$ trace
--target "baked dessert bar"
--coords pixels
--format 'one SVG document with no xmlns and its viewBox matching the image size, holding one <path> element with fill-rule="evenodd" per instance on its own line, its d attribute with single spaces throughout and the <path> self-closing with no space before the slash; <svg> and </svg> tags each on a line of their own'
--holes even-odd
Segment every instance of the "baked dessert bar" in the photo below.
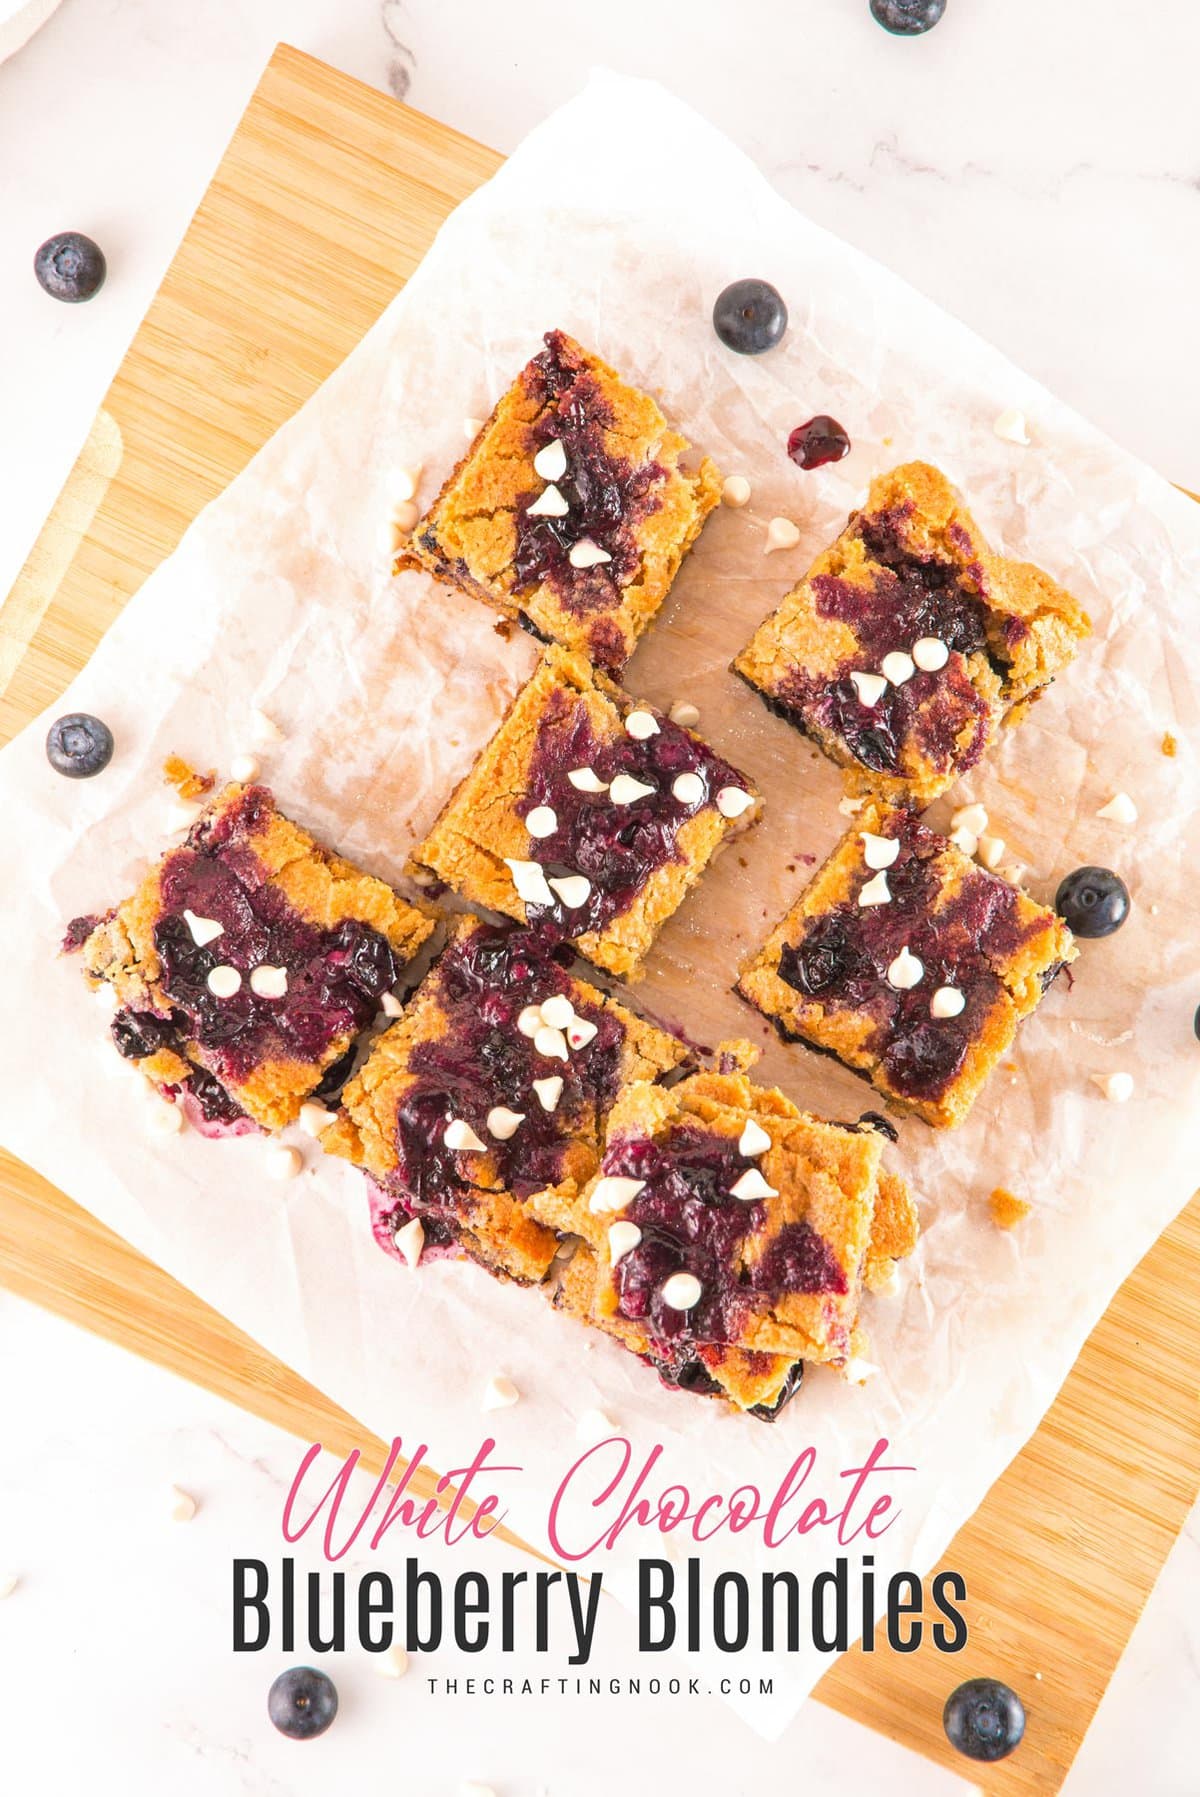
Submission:
<svg viewBox="0 0 1200 1797">
<path fill-rule="evenodd" d="M 679 567 L 720 494 L 720 476 L 707 458 L 690 474 L 680 464 L 690 444 L 670 427 L 653 399 L 624 382 L 611 367 L 556 330 L 501 400 L 414 533 L 397 566 L 419 566 L 529 626 L 537 635 L 583 653 L 600 666 L 618 672 L 669 591 Z"/>
<path fill-rule="evenodd" d="M 379 881 L 319 846 L 309 835 L 278 812 L 271 792 L 259 785 L 229 785 L 213 799 L 180 845 L 166 853 L 130 898 L 101 920 L 78 920 L 67 933 L 95 987 L 108 983 L 116 996 L 112 1034 L 119 1051 L 212 1133 L 252 1122 L 270 1130 L 294 1121 L 305 1098 L 328 1092 L 385 995 L 434 929 L 434 921 Z"/>
<path fill-rule="evenodd" d="M 801 1111 L 779 1091 L 753 1086 L 744 1073 L 703 1072 L 669 1086 L 629 1085 L 611 1108 L 602 1166 L 576 1203 L 576 1228 L 588 1245 L 564 1275 L 558 1303 L 609 1332 L 654 1366 L 667 1383 L 724 1395 L 740 1408 L 774 1414 L 796 1388 L 804 1362 L 846 1364 L 861 1345 L 857 1317 L 865 1278 L 882 1286 L 895 1260 L 912 1250 L 918 1229 L 908 1187 L 881 1167 L 885 1138 L 874 1126 L 828 1123 Z"/>
<path fill-rule="evenodd" d="M 373 1227 L 382 1247 L 415 1263 L 422 1253 L 457 1248 L 497 1273 L 530 1283 L 544 1278 L 560 1244 L 554 1228 L 539 1220 L 539 1201 L 567 1207 L 598 1167 L 608 1109 L 624 1081 L 653 1081 L 685 1060 L 685 1046 L 567 971 L 544 938 L 523 929 L 464 917 L 454 925 L 447 946 L 396 1024 L 376 1041 L 365 1063 L 344 1089 L 338 1121 L 322 1136 L 323 1146 L 363 1166 L 373 1182 Z"/>
<path fill-rule="evenodd" d="M 574 943 L 596 965 L 620 977 L 635 975 L 661 924 L 672 915 L 727 836 L 752 821 L 757 799 L 745 778 L 689 731 L 621 691 L 579 656 L 552 647 L 413 859 L 416 876 L 431 874 L 472 902 Z"/>
<path fill-rule="evenodd" d="M 879 476 L 840 536 L 760 627 L 732 666 L 775 711 L 809 736 L 834 760 L 855 773 L 858 788 L 922 809 L 981 758 L 1004 721 L 1030 702 L 1072 660 L 1090 622 L 1074 598 L 1037 567 L 992 554 L 957 492 L 937 468 L 913 462 Z"/>
<path fill-rule="evenodd" d="M 857 828 L 846 835 L 740 977 L 736 989 L 786 1036 L 837 1056 L 895 1103 L 939 1128 L 963 1121 L 989 1074 L 1062 966 L 1075 958 L 1073 938 L 1061 919 L 994 874 L 985 871 L 906 810 L 874 803 L 862 809 Z"/>
</svg>

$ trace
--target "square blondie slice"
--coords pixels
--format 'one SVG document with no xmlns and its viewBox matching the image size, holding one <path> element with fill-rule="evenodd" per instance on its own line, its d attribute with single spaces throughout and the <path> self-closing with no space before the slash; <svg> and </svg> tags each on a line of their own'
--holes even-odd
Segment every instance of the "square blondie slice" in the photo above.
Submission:
<svg viewBox="0 0 1200 1797">
<path fill-rule="evenodd" d="M 937 469 L 912 462 L 874 479 L 863 505 L 737 657 L 732 667 L 780 715 L 814 740 L 829 757 L 854 773 L 856 785 L 891 801 L 923 808 L 986 753 L 1006 717 L 1015 717 L 1072 659 L 1091 625 L 1076 600 L 1039 568 L 992 553 L 955 489 Z"/>
<path fill-rule="evenodd" d="M 557 940 L 571 940 L 590 961 L 619 977 L 635 976 L 662 923 L 673 914 L 728 835 L 752 821 L 758 802 L 747 780 L 694 734 L 618 689 L 580 656 L 552 647 L 414 857 L 414 873 L 432 875 L 474 903 L 536 927 Z"/>
<path fill-rule="evenodd" d="M 166 853 L 130 898 L 105 917 L 73 924 L 67 940 L 80 947 L 87 976 L 96 988 L 110 987 L 115 1010 L 111 1028 L 116 1047 L 210 1134 L 255 1124 L 273 1130 L 294 1121 L 304 1100 L 324 1093 L 380 1005 L 434 928 L 434 918 L 401 898 L 387 885 L 331 853 L 277 811 L 271 792 L 259 785 L 229 785 L 212 800 L 181 844 Z"/>
<path fill-rule="evenodd" d="M 744 1074 L 704 1072 L 667 1087 L 630 1084 L 612 1107 L 601 1168 L 578 1200 L 576 1229 L 596 1252 L 595 1319 L 630 1327 L 650 1339 L 650 1355 L 668 1368 L 698 1357 L 735 1402 L 752 1390 L 752 1403 L 768 1402 L 758 1375 L 778 1394 L 784 1373 L 798 1362 L 846 1363 L 852 1356 L 865 1274 L 881 1284 L 881 1260 L 909 1252 L 916 1239 L 916 1215 L 902 1181 L 889 1186 L 887 1242 L 872 1247 L 885 1137 L 873 1127 L 830 1123 L 803 1112 L 778 1090 L 754 1086 Z M 732 1388 L 719 1371 L 720 1358 L 702 1352 L 718 1346 L 763 1358 L 738 1367 Z M 744 1388 L 737 1382 L 750 1371 L 757 1376 Z"/>
<path fill-rule="evenodd" d="M 936 1128 L 961 1124 L 992 1069 L 1012 1044 L 1018 1023 L 1034 1009 L 1057 972 L 1077 954 L 1065 923 L 1006 881 L 980 867 L 905 810 L 869 804 L 737 981 L 737 990 L 785 1035 L 837 1056 L 901 1109 L 918 1114 Z"/>
<path fill-rule="evenodd" d="M 322 1137 L 324 1147 L 363 1166 L 373 1183 L 374 1229 L 381 1246 L 415 1264 L 423 1251 L 457 1247 L 493 1271 L 529 1283 L 545 1277 L 560 1242 L 538 1203 L 567 1207 L 598 1166 L 608 1110 L 622 1084 L 631 1079 L 653 1081 L 685 1060 L 685 1046 L 567 971 L 545 940 L 527 930 L 465 918 L 456 923 L 443 953 L 396 1024 L 378 1039 L 364 1065 L 345 1088 L 338 1120 Z"/>
<path fill-rule="evenodd" d="M 537 635 L 586 654 L 596 664 L 618 673 L 665 598 L 685 555 L 720 496 L 720 476 L 707 458 L 690 474 L 680 464 L 691 446 L 666 420 L 653 398 L 624 382 L 612 368 L 556 330 L 502 399 L 418 526 L 398 566 L 419 566 L 532 628 Z"/>
</svg>

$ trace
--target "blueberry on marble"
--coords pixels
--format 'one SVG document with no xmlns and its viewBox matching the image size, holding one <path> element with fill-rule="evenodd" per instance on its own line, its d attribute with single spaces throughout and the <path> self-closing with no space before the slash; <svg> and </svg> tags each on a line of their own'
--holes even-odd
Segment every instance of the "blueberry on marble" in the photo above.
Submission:
<svg viewBox="0 0 1200 1797">
<path fill-rule="evenodd" d="M 770 283 L 760 279 L 747 278 L 733 282 L 720 293 L 713 308 L 713 324 L 716 334 L 727 347 L 739 354 L 758 355 L 772 348 L 782 339 L 788 321 L 787 307 L 781 295 Z"/>
<path fill-rule="evenodd" d="M 970 1759 L 989 1762 L 1004 1758 L 1019 1745 L 1025 1730 L 1025 1711 L 1017 1694 L 1003 1682 L 987 1678 L 976 1678 L 961 1684 L 950 1695 L 944 1707 L 943 1726 L 951 1745 Z"/>
<path fill-rule="evenodd" d="M 103 252 L 92 239 L 79 232 L 64 232 L 51 237 L 38 248 L 34 260 L 35 277 L 50 296 L 66 303 L 78 303 L 92 299 L 104 283 L 108 267 Z"/>
<path fill-rule="evenodd" d="M 96 776 L 108 765 L 114 750 L 114 741 L 111 730 L 102 720 L 90 714 L 77 713 L 63 715 L 51 725 L 46 740 L 46 755 L 55 770 L 68 778 L 81 779 Z"/>
<path fill-rule="evenodd" d="M 946 0 L 870 0 L 870 10 L 876 22 L 893 35 L 908 36 L 921 35 L 934 27 L 944 15 Z"/>
<path fill-rule="evenodd" d="M 322 1671 L 307 1667 L 293 1667 L 282 1672 L 271 1685 L 268 1697 L 268 1715 L 275 1728 L 288 1739 L 303 1740 L 312 1739 L 325 1732 L 335 1719 L 338 1708 L 338 1695 L 332 1680 Z"/>
<path fill-rule="evenodd" d="M 1124 881 L 1113 870 L 1089 865 L 1072 871 L 1059 885 L 1055 899 L 1055 909 L 1076 936 L 1087 939 L 1103 938 L 1112 934 L 1125 923 L 1130 907 L 1130 896 Z"/>
</svg>

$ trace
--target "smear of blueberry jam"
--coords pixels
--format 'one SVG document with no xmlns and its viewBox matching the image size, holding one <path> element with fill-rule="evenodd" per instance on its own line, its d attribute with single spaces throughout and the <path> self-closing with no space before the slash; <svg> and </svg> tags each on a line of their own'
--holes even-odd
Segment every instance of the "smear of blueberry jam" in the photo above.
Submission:
<svg viewBox="0 0 1200 1797">
<path fill-rule="evenodd" d="M 522 818 L 539 805 L 551 807 L 558 822 L 553 836 L 530 840 L 526 857 L 541 863 L 549 878 L 581 873 L 591 884 L 585 905 L 570 910 L 557 900 L 553 908 L 526 905 L 528 919 L 561 940 L 601 929 L 631 906 L 655 870 L 682 858 L 677 847 L 679 831 L 686 820 L 713 803 L 723 786 L 748 787 L 745 778 L 714 752 L 667 718 L 658 717 L 659 732 L 643 742 L 627 736 L 597 737 L 584 704 L 562 688 L 553 693 L 541 719 L 530 763 L 527 788 L 518 809 Z M 580 792 L 567 777 L 570 771 L 591 767 L 606 787 L 621 772 L 655 788 L 653 794 L 626 805 L 613 804 L 607 792 Z M 703 796 L 692 804 L 674 797 L 673 782 L 684 771 L 701 776 Z"/>
<path fill-rule="evenodd" d="M 807 471 L 841 460 L 849 453 L 851 446 L 850 438 L 844 427 L 829 415 L 817 415 L 794 429 L 789 435 L 787 445 L 788 455 L 798 466 Z"/>
<path fill-rule="evenodd" d="M 95 915 L 84 915 L 72 919 L 68 924 L 61 943 L 61 952 L 65 954 L 78 952 L 100 922 L 100 917 Z"/>
<path fill-rule="evenodd" d="M 570 508 L 561 519 L 528 515 L 542 488 L 536 486 L 517 509 L 514 566 L 517 593 L 548 582 L 566 609 L 580 616 L 618 606 L 622 589 L 637 577 L 641 559 L 636 536 L 640 522 L 659 507 L 667 469 L 655 461 L 636 466 L 606 449 L 605 434 L 615 423 L 611 406 L 592 372 L 561 332 L 546 335 L 546 349 L 527 366 L 521 381 L 540 412 L 529 433 L 529 459 L 550 441 L 560 441 L 567 457 L 567 472 L 556 484 Z M 568 560 L 571 546 L 585 537 L 609 554 L 612 561 L 584 571 L 573 568 Z M 603 637 L 593 646 L 604 647 Z"/>
<path fill-rule="evenodd" d="M 964 771 L 978 761 L 988 742 L 991 708 L 969 679 L 965 659 L 977 653 L 988 654 L 1003 681 L 1006 665 L 990 652 L 985 572 L 976 559 L 966 563 L 914 555 L 905 544 L 903 526 L 913 507 L 907 502 L 888 511 L 858 517 L 856 530 L 876 568 L 870 584 L 864 586 L 832 575 L 818 575 L 811 581 L 818 616 L 845 622 L 861 647 L 835 670 L 815 678 L 799 668 L 791 669 L 775 694 L 775 705 L 799 725 L 829 733 L 843 741 L 858 761 L 875 772 L 902 773 L 908 747 L 939 772 Z M 952 653 L 939 672 L 917 671 L 899 687 L 889 684 L 875 706 L 863 704 L 850 677 L 852 671 L 878 672 L 885 656 L 896 649 L 909 653 L 921 637 L 937 637 Z M 971 554 L 970 538 L 957 526 L 948 533 L 964 556 Z M 1010 648 L 1026 627 L 1018 619 L 1004 631 Z"/>
<path fill-rule="evenodd" d="M 608 1143 L 602 1171 L 644 1181 L 644 1187 L 621 1212 L 621 1219 L 635 1224 L 642 1232 L 640 1244 L 619 1260 L 614 1273 L 620 1314 L 643 1325 L 657 1343 L 736 1343 L 756 1302 L 795 1293 L 844 1295 L 847 1279 L 828 1243 L 806 1221 L 787 1222 L 771 1236 L 764 1254 L 751 1265 L 740 1265 L 750 1238 L 765 1231 L 768 1215 L 765 1203 L 734 1198 L 729 1190 L 753 1163 L 739 1153 L 737 1140 L 687 1123 L 672 1130 L 664 1140 L 629 1137 Z M 690 1311 L 677 1310 L 664 1302 L 661 1295 L 665 1281 L 682 1270 L 693 1274 L 701 1284 L 701 1298 Z"/>
<path fill-rule="evenodd" d="M 960 1072 L 970 1046 L 1004 987 L 994 968 L 1009 958 L 1040 926 L 1021 922 L 1016 889 L 983 869 L 972 870 L 952 898 L 945 900 L 936 861 L 944 841 L 906 812 L 898 811 L 890 815 L 882 833 L 900 839 L 900 854 L 886 873 L 891 903 L 860 908 L 856 892 L 846 901 L 809 919 L 799 942 L 783 947 L 778 968 L 780 979 L 828 1011 L 856 1011 L 874 1020 L 867 1048 L 876 1055 L 894 1091 L 908 1098 L 937 1101 Z M 905 946 L 924 964 L 920 984 L 900 992 L 887 983 L 887 968 Z M 959 988 L 967 1002 L 958 1017 L 935 1019 L 930 1014 L 930 998 L 943 984 Z"/>
</svg>

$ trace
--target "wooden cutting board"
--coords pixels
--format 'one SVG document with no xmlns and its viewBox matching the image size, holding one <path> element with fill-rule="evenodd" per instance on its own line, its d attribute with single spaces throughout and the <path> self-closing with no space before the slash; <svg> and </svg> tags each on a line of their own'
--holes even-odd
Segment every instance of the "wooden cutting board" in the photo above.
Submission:
<svg viewBox="0 0 1200 1797">
<path fill-rule="evenodd" d="M 142 579 L 173 549 L 186 525 L 352 348 L 417 264 L 446 213 L 498 167 L 498 155 L 286 46 L 277 50 L 109 392 L 73 472 L 0 616 L 0 742 L 57 698 Z M 968 1578 L 972 1639 L 956 1661 L 932 1653 L 845 1655 L 817 1688 L 820 1699 L 953 1767 L 988 1792 L 1044 1795 L 1058 1789 L 1153 1582 L 1200 1485 L 1200 1199 L 1157 1244 L 1115 1299 L 1038 1432 L 953 1543 L 945 1562 Z M 0 1280 L 16 1291 L 203 1384 L 303 1438 L 382 1464 L 382 1445 L 353 1419 L 31 1171 L 0 1155 Z M 948 1750 L 940 1727 L 943 1699 L 958 1679 L 985 1673 L 1005 1678 L 1024 1698 L 1030 1719 L 1023 1748 L 1000 1767 L 977 1769 Z"/>
</svg>

